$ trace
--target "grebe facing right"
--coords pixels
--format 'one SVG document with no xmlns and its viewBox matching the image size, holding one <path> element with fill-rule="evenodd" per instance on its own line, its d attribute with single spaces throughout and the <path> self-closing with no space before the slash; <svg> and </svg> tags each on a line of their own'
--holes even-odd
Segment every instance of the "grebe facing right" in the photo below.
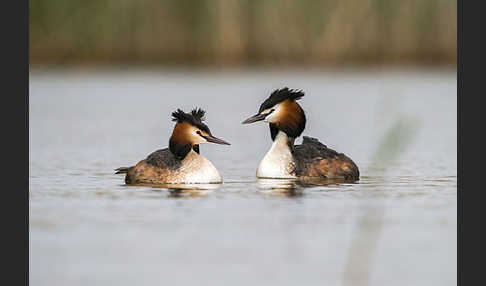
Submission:
<svg viewBox="0 0 486 286">
<path fill-rule="evenodd" d="M 355 163 L 348 157 L 329 148 L 314 138 L 304 136 L 302 145 L 294 145 L 295 139 L 301 135 L 305 127 L 306 121 L 306 117 L 304 111 L 296 101 L 304 96 L 304 92 L 284 88 L 275 90 L 261 105 L 258 113 L 242 122 L 243 124 L 247 124 L 262 121 L 269 123 L 271 137 L 273 141 L 272 146 L 262 160 L 257 170 L 257 177 L 262 178 L 299 178 L 303 179 L 310 178 L 337 179 L 343 179 L 347 181 L 354 181 L 359 180 L 359 170 Z"/>
<path fill-rule="evenodd" d="M 197 183 L 221 183 L 222 179 L 218 171 L 211 162 L 199 154 L 199 144 L 211 142 L 211 143 L 231 145 L 225 141 L 212 136 L 211 132 L 206 124 L 203 123 L 205 111 L 198 109 L 191 110 L 191 113 L 186 113 L 179 109 L 172 113 L 173 118 L 172 120 L 177 122 L 169 141 L 169 148 L 159 150 L 152 153 L 145 159 L 138 162 L 135 166 L 118 168 L 116 174 L 126 173 L 125 180 L 125 184 L 174 184 Z"/>
</svg>

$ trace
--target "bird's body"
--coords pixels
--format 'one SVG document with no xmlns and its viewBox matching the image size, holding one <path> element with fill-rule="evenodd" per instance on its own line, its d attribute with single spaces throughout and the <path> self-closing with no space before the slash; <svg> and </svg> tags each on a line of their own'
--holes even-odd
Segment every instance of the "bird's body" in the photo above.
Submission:
<svg viewBox="0 0 486 286">
<path fill-rule="evenodd" d="M 288 137 L 283 132 L 279 132 L 270 149 L 261 161 L 257 171 L 257 177 L 262 178 L 336 178 L 350 180 L 359 178 L 359 170 L 353 161 L 348 157 L 329 148 L 314 138 L 304 136 L 302 144 L 293 146 L 293 139 Z"/>
<path fill-rule="evenodd" d="M 158 150 L 152 153 L 132 167 L 123 167 L 116 169 L 116 174 L 125 173 L 125 184 L 181 184 L 204 183 L 221 183 L 222 179 L 218 171 L 212 163 L 206 158 L 199 154 L 199 144 L 209 142 L 229 145 L 229 143 L 212 136 L 207 126 L 202 121 L 203 111 L 201 115 L 193 111 L 192 115 L 181 111 L 172 114 L 178 122 L 175 127 L 169 143 L 169 148 Z"/>
<path fill-rule="evenodd" d="M 222 179 L 218 171 L 212 163 L 207 159 L 193 150 L 190 151 L 182 160 L 174 156 L 167 147 L 152 153 L 145 159 L 140 161 L 134 166 L 127 169 L 127 174 L 125 178 L 126 184 L 137 184 L 141 183 L 152 184 L 157 184 L 161 183 L 168 184 L 195 183 L 221 183 Z"/>
<path fill-rule="evenodd" d="M 270 149 L 263 158 L 258 167 L 256 174 L 258 178 L 307 179 L 317 178 L 328 179 L 342 179 L 350 181 L 355 181 L 359 179 L 359 170 L 355 163 L 347 156 L 329 148 L 314 138 L 304 136 L 302 144 L 298 145 L 294 145 L 295 139 L 300 136 L 305 127 L 306 119 L 305 114 L 301 107 L 295 101 L 305 95 L 301 92 L 295 92 L 286 88 L 281 90 L 276 90 L 261 106 L 258 114 L 246 120 L 242 123 L 251 123 L 259 121 L 265 121 L 269 123 L 271 136 L 273 143 Z"/>
<path fill-rule="evenodd" d="M 343 153 L 339 153 L 323 144 L 314 138 L 303 136 L 303 143 L 295 146 L 294 156 L 296 164 L 294 172 L 298 177 L 311 178 L 333 178 L 349 180 L 359 180 L 359 170 L 355 163 L 347 156 Z"/>
</svg>

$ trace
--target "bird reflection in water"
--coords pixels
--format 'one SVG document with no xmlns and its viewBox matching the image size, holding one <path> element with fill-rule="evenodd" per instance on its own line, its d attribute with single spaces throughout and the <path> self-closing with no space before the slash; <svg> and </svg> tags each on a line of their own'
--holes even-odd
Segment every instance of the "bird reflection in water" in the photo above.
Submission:
<svg viewBox="0 0 486 286">
<path fill-rule="evenodd" d="M 267 179 L 259 178 L 257 180 L 259 192 L 263 193 L 267 195 L 279 197 L 289 197 L 294 198 L 303 196 L 302 189 L 296 184 L 296 180 L 290 179 Z"/>
<path fill-rule="evenodd" d="M 160 191 L 164 189 L 168 189 L 168 197 L 173 198 L 193 198 L 204 197 L 210 194 L 216 190 L 220 188 L 221 184 L 167 184 L 149 185 L 143 184 L 146 186 L 151 186 L 153 189 L 153 191 Z"/>
<path fill-rule="evenodd" d="M 195 198 L 204 197 L 208 195 L 216 190 L 220 188 L 221 184 L 167 184 L 164 188 L 167 188 L 169 192 L 168 197 L 173 198 Z"/>
<path fill-rule="evenodd" d="M 338 186 L 342 184 L 346 184 L 355 183 L 357 180 L 333 179 L 313 179 L 280 179 L 260 178 L 256 180 L 258 181 L 259 187 L 260 192 L 274 196 L 281 197 L 300 197 L 304 195 L 304 189 L 312 187 L 321 186 Z"/>
</svg>

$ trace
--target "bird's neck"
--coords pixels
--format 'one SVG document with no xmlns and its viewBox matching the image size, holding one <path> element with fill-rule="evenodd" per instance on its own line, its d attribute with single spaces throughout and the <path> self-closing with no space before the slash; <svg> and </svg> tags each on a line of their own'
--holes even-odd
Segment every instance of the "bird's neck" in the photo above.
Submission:
<svg viewBox="0 0 486 286">
<path fill-rule="evenodd" d="M 275 150 L 279 150 L 291 152 L 293 151 L 294 141 L 295 143 L 295 138 L 290 137 L 284 132 L 280 130 L 279 130 L 274 139 L 270 150 L 274 149 Z"/>
<path fill-rule="evenodd" d="M 292 153 L 293 149 L 293 144 L 296 138 L 289 137 L 284 131 L 279 131 L 275 137 L 272 145 L 270 149 L 266 154 L 262 160 L 257 170 L 257 176 L 261 178 L 292 178 L 295 176 L 291 174 L 293 163 L 293 157 Z"/>
</svg>

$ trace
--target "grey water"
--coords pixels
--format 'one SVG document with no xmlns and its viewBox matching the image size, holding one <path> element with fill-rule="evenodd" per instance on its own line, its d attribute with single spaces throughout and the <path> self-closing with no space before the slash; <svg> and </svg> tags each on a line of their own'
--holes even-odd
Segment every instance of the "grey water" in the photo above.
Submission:
<svg viewBox="0 0 486 286">
<path fill-rule="evenodd" d="M 30 71 L 29 90 L 29 278 L 32 285 L 455 285 L 457 277 L 457 178 L 456 71 L 444 69 L 306 70 L 232 70 L 80 69 L 34 69 Z M 303 185 L 283 180 L 256 180 L 255 173 L 259 162 L 271 145 L 269 130 L 265 124 L 242 125 L 241 121 L 257 112 L 260 104 L 273 90 L 284 86 L 304 90 L 306 94 L 299 102 L 306 112 L 308 122 L 303 135 L 317 138 L 329 147 L 347 155 L 359 166 L 361 178 L 358 182 Z M 184 188 L 137 186 L 125 186 L 123 175 L 115 175 L 113 171 L 116 167 L 133 165 L 155 150 L 166 147 L 173 127 L 170 114 L 178 108 L 187 111 L 196 106 L 207 110 L 207 123 L 214 135 L 229 142 L 231 146 L 204 144 L 200 152 L 219 169 L 224 181 L 221 185 L 188 186 Z"/>
</svg>

